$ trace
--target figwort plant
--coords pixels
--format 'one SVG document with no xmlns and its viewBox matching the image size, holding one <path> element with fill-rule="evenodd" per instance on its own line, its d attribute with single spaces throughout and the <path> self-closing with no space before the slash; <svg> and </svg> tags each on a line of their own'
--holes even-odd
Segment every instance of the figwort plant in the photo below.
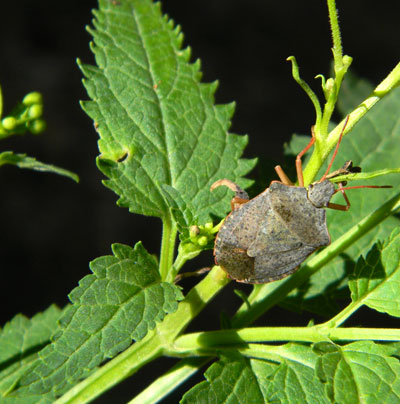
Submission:
<svg viewBox="0 0 400 404">
<path fill-rule="evenodd" d="M 237 293 L 244 301 L 231 318 L 224 318 L 224 330 L 184 333 L 187 326 L 230 281 L 222 269 L 215 266 L 189 291 L 175 283 L 185 263 L 211 247 L 222 220 L 230 209 L 231 192 L 223 187 L 210 193 L 210 185 L 225 177 L 246 189 L 252 182 L 245 177 L 255 165 L 255 161 L 241 158 L 247 137 L 228 133 L 234 105 L 214 105 L 215 84 L 202 84 L 199 62 L 190 63 L 190 50 L 181 48 L 183 37 L 179 28 L 167 17 L 162 15 L 160 4 L 147 0 L 100 0 L 90 32 L 96 67 L 79 62 L 90 101 L 82 101 L 83 110 L 93 119 L 99 137 L 97 166 L 107 178 L 103 183 L 118 195 L 118 204 L 133 213 L 161 218 L 163 227 L 159 257 L 149 254 L 139 241 L 133 246 L 112 244 L 112 255 L 97 258 L 90 264 L 91 274 L 83 278 L 69 296 L 71 304 L 61 310 L 53 306 L 29 320 L 19 315 L 5 325 L 0 334 L 0 403 L 87 403 L 147 365 L 157 367 L 156 359 L 162 356 L 179 358 L 167 373 L 149 382 L 149 386 L 129 404 L 157 403 L 206 364 L 205 380 L 194 386 L 182 397 L 181 403 L 265 403 L 400 403 L 400 329 L 345 327 L 345 322 L 362 306 L 396 317 L 400 317 L 400 232 L 398 216 L 393 215 L 400 208 L 400 176 L 386 174 L 399 172 L 400 138 L 400 91 L 394 88 L 400 83 L 400 63 L 355 109 L 347 110 L 350 100 L 338 97 L 345 75 L 350 87 L 356 79 L 347 74 L 352 58 L 343 54 L 335 1 L 327 0 L 333 40 L 333 74 L 328 78 L 320 76 L 324 98 L 322 102 L 300 76 L 296 59 L 290 56 L 293 76 L 312 101 L 316 114 L 314 126 L 315 142 L 304 170 L 304 186 L 312 183 L 337 142 L 346 116 L 348 120 L 338 155 L 339 167 L 345 160 L 354 160 L 363 170 L 334 178 L 338 182 L 374 179 L 373 184 L 391 184 L 392 189 L 352 192 L 350 212 L 327 211 L 332 244 L 311 256 L 292 276 L 272 283 L 249 286 L 249 294 Z M 327 322 L 298 327 L 251 327 L 255 320 L 277 304 L 289 309 L 304 310 L 327 317 Z M 309 142 L 309 136 L 296 136 L 285 149 L 288 154 L 295 155 Z M 19 123 L 17 115 L 2 121 L 0 136 Z M 331 121 L 335 106 L 344 119 L 336 125 Z M 344 296 L 348 298 L 347 305 L 338 305 Z"/>
</svg>

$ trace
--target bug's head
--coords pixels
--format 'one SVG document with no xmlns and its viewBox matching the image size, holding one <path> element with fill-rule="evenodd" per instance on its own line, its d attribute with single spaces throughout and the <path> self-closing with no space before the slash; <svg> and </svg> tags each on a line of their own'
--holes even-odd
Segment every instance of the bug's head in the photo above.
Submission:
<svg viewBox="0 0 400 404">
<path fill-rule="evenodd" d="M 324 180 L 321 182 L 317 182 L 309 185 L 308 190 L 308 198 L 313 205 L 319 208 L 322 207 L 326 207 L 335 192 L 335 188 L 333 184 L 328 180 Z"/>
</svg>

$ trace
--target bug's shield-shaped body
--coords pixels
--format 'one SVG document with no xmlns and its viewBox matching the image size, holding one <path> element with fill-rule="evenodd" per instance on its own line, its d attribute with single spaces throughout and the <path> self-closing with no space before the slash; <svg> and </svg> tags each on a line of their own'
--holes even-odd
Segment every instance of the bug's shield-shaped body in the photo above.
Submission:
<svg viewBox="0 0 400 404">
<path fill-rule="evenodd" d="M 327 229 L 325 208 L 336 190 L 331 182 L 327 180 L 310 185 L 307 189 L 303 187 L 289 186 L 279 182 L 273 182 L 267 190 L 230 213 L 223 224 L 216 239 L 214 254 L 217 265 L 221 266 L 232 278 L 245 283 L 265 283 L 283 278 L 293 273 L 306 257 L 320 247 L 330 245 L 330 237 Z"/>
</svg>

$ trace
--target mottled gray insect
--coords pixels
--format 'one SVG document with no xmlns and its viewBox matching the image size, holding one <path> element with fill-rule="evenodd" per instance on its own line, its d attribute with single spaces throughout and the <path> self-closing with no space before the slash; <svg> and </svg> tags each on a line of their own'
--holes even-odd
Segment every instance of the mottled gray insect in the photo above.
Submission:
<svg viewBox="0 0 400 404">
<path fill-rule="evenodd" d="M 326 172 L 321 179 L 305 188 L 302 169 L 301 157 L 313 144 L 315 140 L 314 134 L 308 146 L 296 157 L 296 168 L 299 186 L 294 186 L 280 166 L 274 167 L 281 181 L 273 181 L 265 191 L 250 200 L 247 193 L 234 183 L 226 179 L 219 180 L 212 185 L 212 190 L 220 186 L 226 186 L 235 191 L 235 196 L 231 201 L 232 211 L 226 218 L 216 238 L 214 252 L 215 262 L 225 270 L 231 278 L 243 283 L 266 283 L 281 279 L 293 273 L 308 256 L 319 248 L 330 244 L 330 238 L 327 227 L 325 207 L 341 210 L 349 210 L 350 204 L 341 183 L 338 190 L 328 179 L 339 175 L 359 171 L 348 161 L 341 169 L 329 174 L 330 169 L 337 152 L 347 121 L 346 120 L 332 159 Z M 333 193 L 341 191 L 346 201 L 346 206 L 330 203 Z"/>
</svg>

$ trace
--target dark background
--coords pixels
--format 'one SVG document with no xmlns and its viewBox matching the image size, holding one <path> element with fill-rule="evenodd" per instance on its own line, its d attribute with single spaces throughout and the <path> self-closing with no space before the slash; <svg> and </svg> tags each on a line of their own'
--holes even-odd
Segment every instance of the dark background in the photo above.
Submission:
<svg viewBox="0 0 400 404">
<path fill-rule="evenodd" d="M 0 81 L 3 91 L 5 115 L 28 91 L 36 90 L 43 93 L 48 130 L 39 137 L 28 135 L 1 141 L 1 150 L 11 150 L 23 153 L 76 172 L 81 178 L 79 185 L 64 177 L 5 166 L 0 168 L 1 260 L 1 325 L 19 311 L 30 317 L 55 302 L 61 307 L 67 303 L 67 295 L 89 271 L 88 262 L 99 256 L 111 254 L 110 245 L 117 241 L 132 245 L 140 239 L 151 253 L 158 253 L 161 227 L 159 220 L 130 214 L 128 210 L 116 207 L 116 195 L 101 185 L 102 175 L 96 168 L 97 136 L 90 120 L 81 109 L 77 101 L 88 98 L 81 83 L 81 74 L 76 64 L 77 57 L 88 63 L 94 63 L 87 44 L 91 39 L 84 27 L 92 20 L 91 9 L 96 6 L 96 0 L 63 2 L 21 0 L 17 2 L 2 2 L 2 21 L 0 25 Z M 271 174 L 262 170 L 282 159 L 282 144 L 290 139 L 292 133 L 307 133 L 314 120 L 313 106 L 291 76 L 291 65 L 284 60 L 291 55 L 295 55 L 301 68 L 301 76 L 318 91 L 320 82 L 313 79 L 318 73 L 329 74 L 331 42 L 325 0 L 301 2 L 296 0 L 276 2 L 255 0 L 181 1 L 164 0 L 162 9 L 182 26 L 186 43 L 192 47 L 193 58 L 201 58 L 204 81 L 221 80 L 216 96 L 217 103 L 238 101 L 231 132 L 251 135 L 245 157 L 258 157 L 263 164 L 252 174 L 266 179 Z M 399 60 L 399 0 L 381 2 L 362 0 L 337 0 L 345 53 L 354 57 L 353 70 L 359 75 L 377 83 L 383 79 Z M 125 382 L 117 398 L 108 394 L 96 403 L 124 403 L 155 377 L 152 367 L 140 373 L 143 378 Z M 218 299 L 214 311 L 207 313 L 207 329 L 217 328 L 219 307 L 233 314 L 238 301 L 229 287 Z M 284 320 L 278 309 L 270 314 L 268 324 L 291 324 L 306 325 L 307 317 L 285 314 Z M 193 268 L 210 264 L 212 259 L 211 255 L 191 264 Z M 157 368 L 168 368 L 172 362 L 165 359 Z M 178 402 L 181 392 L 164 402 Z"/>
</svg>

